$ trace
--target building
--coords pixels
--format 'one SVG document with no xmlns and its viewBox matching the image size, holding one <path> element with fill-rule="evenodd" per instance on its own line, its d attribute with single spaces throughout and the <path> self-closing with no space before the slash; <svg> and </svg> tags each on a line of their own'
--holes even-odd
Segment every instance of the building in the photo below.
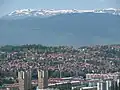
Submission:
<svg viewBox="0 0 120 90">
<path fill-rule="evenodd" d="M 97 89 L 96 85 L 95 87 L 83 87 L 79 89 L 81 90 L 97 90 Z"/>
<path fill-rule="evenodd" d="M 19 90 L 32 90 L 32 86 L 31 77 L 31 70 L 25 70 L 27 71 L 22 71 L 18 72 L 18 76 L 19 84 Z"/>
<path fill-rule="evenodd" d="M 106 83 L 106 90 L 111 90 L 112 84 L 112 80 L 107 80 Z"/>
<path fill-rule="evenodd" d="M 102 81 L 101 81 L 97 83 L 97 90 L 106 90 L 106 82 Z"/>
<path fill-rule="evenodd" d="M 86 74 L 86 79 L 88 80 L 92 79 L 93 80 L 99 80 L 101 81 L 97 83 L 97 90 L 120 90 L 120 73 L 118 72 L 114 73 L 110 73 L 104 74 Z M 92 84 L 88 85 L 91 86 L 92 86 Z"/>
<path fill-rule="evenodd" d="M 40 89 L 44 89 L 48 88 L 48 71 L 46 70 L 42 70 L 38 69 L 38 88 Z"/>
<path fill-rule="evenodd" d="M 90 87 L 97 86 L 97 82 L 88 82 L 88 86 Z"/>
<path fill-rule="evenodd" d="M 120 90 L 120 89 L 119 85 L 120 83 L 118 84 L 118 81 L 112 80 L 104 80 L 97 83 L 97 90 Z"/>
<path fill-rule="evenodd" d="M 120 90 L 120 79 L 118 79 L 117 82 L 118 90 Z"/>
<path fill-rule="evenodd" d="M 106 79 L 118 79 L 120 75 L 119 74 L 117 71 L 116 73 L 112 73 L 102 74 L 86 74 L 86 79 L 97 79 L 101 80 Z"/>
</svg>

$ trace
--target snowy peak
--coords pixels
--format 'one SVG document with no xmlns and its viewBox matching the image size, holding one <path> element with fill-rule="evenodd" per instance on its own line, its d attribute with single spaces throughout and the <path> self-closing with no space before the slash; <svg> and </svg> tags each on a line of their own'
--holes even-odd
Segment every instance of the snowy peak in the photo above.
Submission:
<svg viewBox="0 0 120 90">
<path fill-rule="evenodd" d="M 107 9 L 99 9 L 94 11 L 94 12 L 99 13 L 106 13 L 116 15 L 120 15 L 120 9 L 109 8 Z"/>
<path fill-rule="evenodd" d="M 87 12 L 100 13 L 107 13 L 115 15 L 120 15 L 120 9 L 108 8 L 109 9 L 104 9 L 90 10 L 78 10 L 74 9 L 70 10 L 62 10 L 48 9 L 42 9 L 38 10 L 32 9 L 28 9 L 16 10 L 12 12 L 7 15 L 8 17 L 13 16 L 11 17 L 18 16 L 45 16 L 43 17 L 57 15 L 61 14 L 76 13 L 83 13 Z"/>
<path fill-rule="evenodd" d="M 61 10 L 47 9 L 36 10 L 32 9 L 24 9 L 20 10 L 16 10 L 8 14 L 8 16 L 16 15 L 21 16 L 28 15 L 29 16 L 33 15 L 31 16 L 48 16 L 61 14 L 72 13 L 76 13 L 89 12 L 94 12 L 94 10 L 74 10 L 76 9 L 70 10 Z"/>
</svg>

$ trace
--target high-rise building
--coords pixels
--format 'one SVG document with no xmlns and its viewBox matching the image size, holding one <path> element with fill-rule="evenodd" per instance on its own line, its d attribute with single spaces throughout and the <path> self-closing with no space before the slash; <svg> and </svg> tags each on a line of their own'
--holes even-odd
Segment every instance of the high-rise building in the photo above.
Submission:
<svg viewBox="0 0 120 90">
<path fill-rule="evenodd" d="M 120 90 L 120 74 L 119 72 L 117 82 L 118 90 Z"/>
<path fill-rule="evenodd" d="M 48 88 L 48 71 L 46 70 L 42 70 L 38 69 L 38 88 L 40 89 L 44 89 Z"/>
<path fill-rule="evenodd" d="M 118 81 L 114 80 L 104 80 L 97 83 L 97 90 L 120 90 L 119 88 Z"/>
<path fill-rule="evenodd" d="M 106 82 L 102 81 L 101 81 L 97 83 L 97 90 L 106 90 Z"/>
<path fill-rule="evenodd" d="M 31 84 L 32 86 L 31 81 L 31 70 L 25 70 L 27 71 L 22 71 L 18 72 L 18 76 L 19 84 L 19 90 L 32 90 L 32 88 Z"/>
<path fill-rule="evenodd" d="M 113 80 L 106 80 L 106 90 L 113 90 L 111 89 L 113 82 Z"/>
</svg>

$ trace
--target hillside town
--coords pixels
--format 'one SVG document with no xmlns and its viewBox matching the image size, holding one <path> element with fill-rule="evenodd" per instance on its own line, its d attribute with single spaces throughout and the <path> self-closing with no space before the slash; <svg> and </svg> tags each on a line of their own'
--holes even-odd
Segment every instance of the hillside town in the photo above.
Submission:
<svg viewBox="0 0 120 90">
<path fill-rule="evenodd" d="M 120 34 L 120 0 L 0 0 L 0 90 L 120 90 Z"/>
<path fill-rule="evenodd" d="M 0 81 L 1 85 L 5 83 L 8 84 L 10 84 L 18 82 L 17 77 L 17 72 L 20 70 L 24 70 L 33 69 L 31 70 L 35 73 L 32 74 L 32 79 L 36 79 L 38 67 L 43 68 L 47 67 L 48 71 L 48 78 L 55 78 L 74 77 L 78 77 L 82 79 L 84 79 L 86 78 L 86 74 L 105 74 L 119 72 L 120 70 L 120 62 L 119 64 L 120 58 L 120 45 L 118 44 L 114 45 L 102 45 L 88 46 L 84 46 L 77 48 L 65 46 L 57 46 L 51 47 L 53 46 L 34 45 L 30 45 L 12 46 L 8 45 L 0 47 Z"/>
</svg>

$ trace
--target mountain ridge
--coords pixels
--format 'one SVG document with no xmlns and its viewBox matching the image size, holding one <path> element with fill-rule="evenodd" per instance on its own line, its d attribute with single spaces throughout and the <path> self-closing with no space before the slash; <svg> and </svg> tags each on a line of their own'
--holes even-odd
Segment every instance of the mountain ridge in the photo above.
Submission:
<svg viewBox="0 0 120 90">
<path fill-rule="evenodd" d="M 119 37 L 120 29 L 120 16 L 106 13 L 100 13 L 102 14 L 96 13 L 74 13 L 70 14 L 66 14 L 58 15 L 46 18 L 32 17 L 25 18 L 19 19 L 0 19 L 0 44 L 10 44 L 14 45 L 25 44 L 34 44 L 53 45 L 69 45 L 76 46 L 85 45 L 104 44 L 111 44 L 120 43 L 120 35 Z"/>
<path fill-rule="evenodd" d="M 120 15 L 120 9 L 108 8 L 106 9 L 101 9 L 89 10 L 85 10 L 71 9 L 64 9 L 66 10 L 63 9 L 59 10 L 61 9 L 55 10 L 57 9 L 26 9 L 16 10 L 2 17 L 3 18 L 11 18 L 18 17 L 16 18 L 23 17 L 48 17 L 57 15 L 66 14 L 81 13 L 89 13 L 87 12 L 94 13 L 106 13 L 114 15 Z"/>
</svg>

